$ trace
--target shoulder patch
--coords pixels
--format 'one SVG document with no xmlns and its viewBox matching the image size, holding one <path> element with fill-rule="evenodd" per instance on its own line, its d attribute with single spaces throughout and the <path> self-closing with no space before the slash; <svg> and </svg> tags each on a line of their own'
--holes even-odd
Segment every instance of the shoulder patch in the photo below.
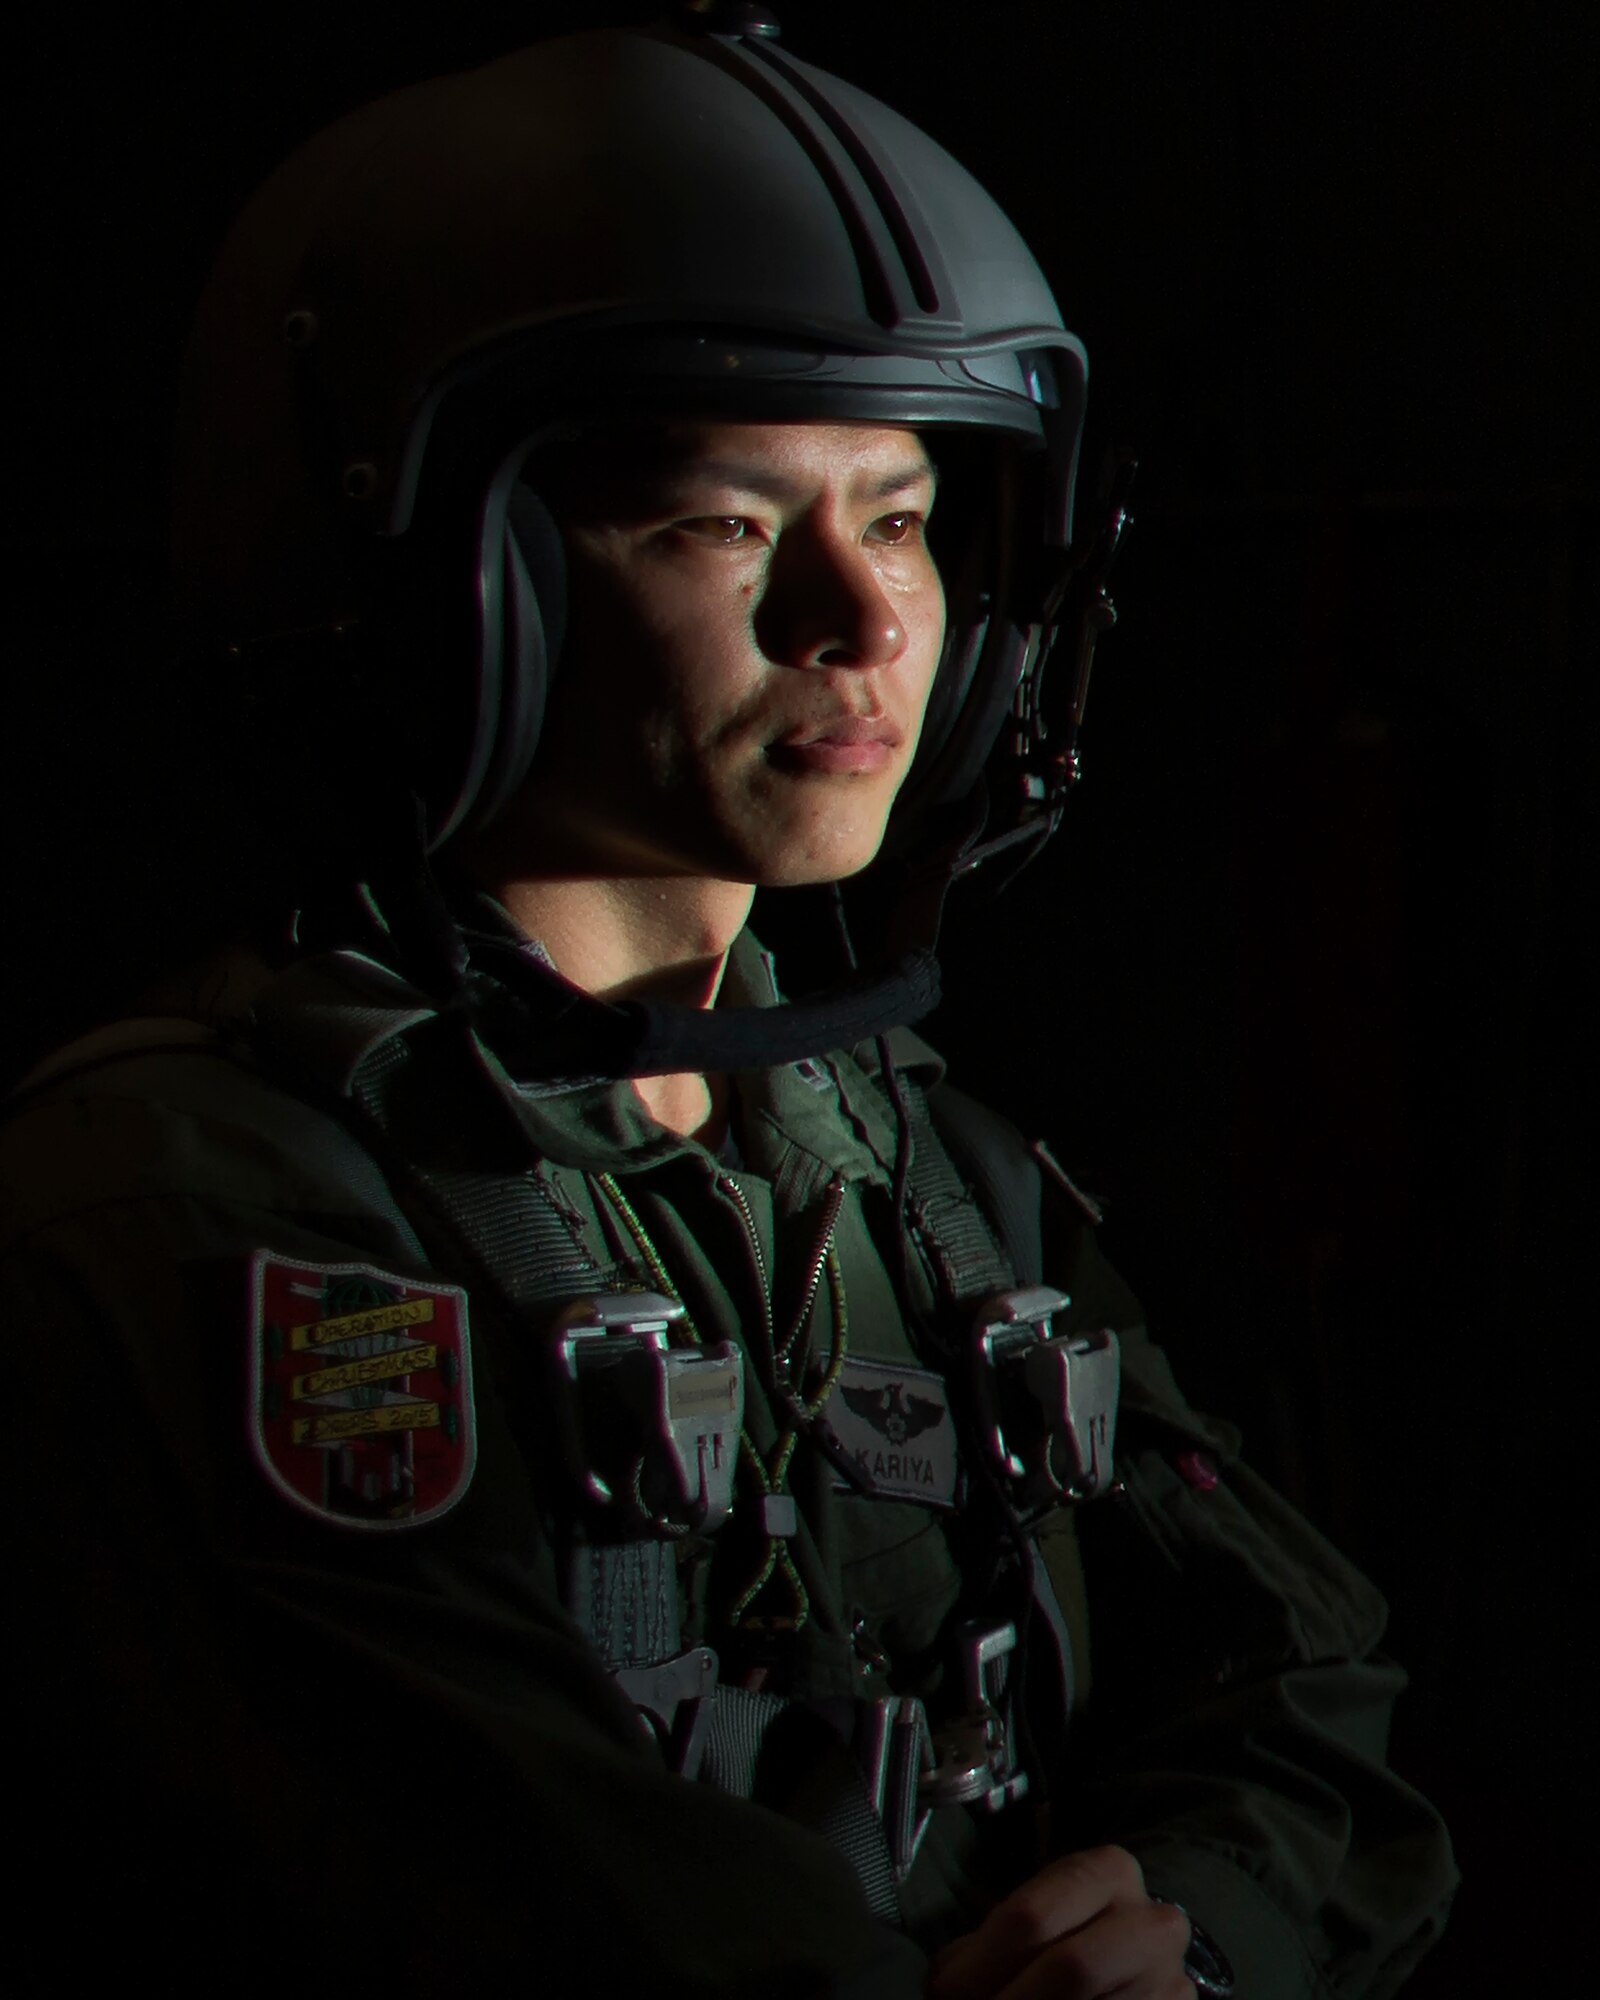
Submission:
<svg viewBox="0 0 1600 2000">
<path fill-rule="evenodd" d="M 417 1283 L 362 1264 L 316 1265 L 257 1250 L 250 1256 L 250 1347 L 248 1432 L 255 1457 L 271 1484 L 296 1507 L 342 1527 L 392 1531 L 420 1526 L 448 1512 L 466 1492 L 475 1466 L 476 1442 L 466 1293 L 454 1285 Z"/>
</svg>

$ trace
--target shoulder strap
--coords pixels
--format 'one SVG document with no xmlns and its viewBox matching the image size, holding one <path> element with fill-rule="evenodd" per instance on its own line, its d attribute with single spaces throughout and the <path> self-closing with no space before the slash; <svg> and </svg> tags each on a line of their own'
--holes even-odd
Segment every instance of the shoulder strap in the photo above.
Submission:
<svg viewBox="0 0 1600 2000">
<path fill-rule="evenodd" d="M 441 1018 L 382 1044 L 364 1056 L 351 1082 L 351 1099 L 365 1123 L 388 1144 L 400 1166 L 497 1296 L 514 1310 L 587 1292 L 615 1290 L 628 1276 L 619 1264 L 599 1265 L 543 1178 L 525 1137 L 489 1101 L 496 1087 L 481 1068 L 465 1022 Z"/>
<path fill-rule="evenodd" d="M 1006 1282 L 1027 1286 L 1043 1282 L 1040 1172 L 1022 1134 L 1006 1119 L 963 1092 L 942 1082 L 928 1097 L 930 1120 L 960 1175 L 972 1188 L 984 1219 L 998 1238 L 1011 1274 Z"/>
<path fill-rule="evenodd" d="M 918 1241 L 932 1265 L 948 1304 L 968 1309 L 990 1294 L 1011 1289 L 1018 1282 L 1024 1260 L 1006 1234 L 1023 1234 L 1021 1230 L 1003 1231 L 1003 1217 L 1018 1204 L 997 1201 L 995 1191 L 1005 1176 L 1000 1145 L 994 1142 L 985 1122 L 999 1124 L 973 1102 L 938 1085 L 930 1095 L 914 1077 L 901 1072 L 898 1081 L 910 1124 L 911 1152 L 907 1181 L 909 1220 Z M 955 1149 L 947 1146 L 947 1099 L 956 1099 L 957 1115 L 948 1131 L 958 1139 Z M 952 1152 L 960 1152 L 965 1178 Z"/>
</svg>

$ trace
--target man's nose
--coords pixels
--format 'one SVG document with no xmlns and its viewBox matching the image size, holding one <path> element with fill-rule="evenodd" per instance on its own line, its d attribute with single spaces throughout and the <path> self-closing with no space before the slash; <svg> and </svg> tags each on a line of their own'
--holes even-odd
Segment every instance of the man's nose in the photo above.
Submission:
<svg viewBox="0 0 1600 2000">
<path fill-rule="evenodd" d="M 782 665 L 813 669 L 889 666 L 904 652 L 908 640 L 900 611 L 885 588 L 865 548 L 833 530 L 799 528 L 781 537 L 754 620 L 756 638 L 765 656 Z"/>
</svg>

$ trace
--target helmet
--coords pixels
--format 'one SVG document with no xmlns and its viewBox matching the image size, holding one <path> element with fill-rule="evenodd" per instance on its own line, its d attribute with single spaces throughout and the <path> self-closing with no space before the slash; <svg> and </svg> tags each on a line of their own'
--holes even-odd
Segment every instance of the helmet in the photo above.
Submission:
<svg viewBox="0 0 1600 2000">
<path fill-rule="evenodd" d="M 542 445 L 588 425 L 668 415 L 889 422 L 977 451 L 985 467 L 945 574 L 948 634 L 917 761 L 891 823 L 890 853 L 907 853 L 914 830 L 956 815 L 970 848 L 983 769 L 997 743 L 1022 759 L 1006 793 L 1011 822 L 1053 815 L 1056 793 L 1038 771 L 1037 679 L 1065 594 L 1087 361 L 1025 244 L 994 202 L 940 146 L 877 100 L 782 51 L 760 7 L 705 4 L 654 28 L 572 34 L 391 95 L 345 117 L 300 148 L 267 180 L 231 229 L 201 300 L 181 387 L 173 568 L 185 651 L 241 698 L 288 716 L 298 753 L 284 758 L 375 819 L 380 791 L 412 797 L 428 852 L 490 824 L 527 777 L 565 620 L 561 539 L 526 472 Z"/>
</svg>

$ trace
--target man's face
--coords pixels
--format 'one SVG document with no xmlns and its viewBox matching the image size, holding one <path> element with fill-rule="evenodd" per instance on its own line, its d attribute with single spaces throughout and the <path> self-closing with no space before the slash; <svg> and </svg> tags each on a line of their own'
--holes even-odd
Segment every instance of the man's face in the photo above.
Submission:
<svg viewBox="0 0 1600 2000">
<path fill-rule="evenodd" d="M 607 875 L 689 875 L 775 887 L 841 879 L 864 867 L 878 850 L 891 804 L 910 767 L 943 641 L 944 593 L 923 534 L 935 480 L 919 438 L 909 430 L 842 424 L 758 424 L 690 423 L 584 448 L 548 495 L 568 548 L 571 593 L 568 635 L 525 805 L 540 867 Z"/>
</svg>

